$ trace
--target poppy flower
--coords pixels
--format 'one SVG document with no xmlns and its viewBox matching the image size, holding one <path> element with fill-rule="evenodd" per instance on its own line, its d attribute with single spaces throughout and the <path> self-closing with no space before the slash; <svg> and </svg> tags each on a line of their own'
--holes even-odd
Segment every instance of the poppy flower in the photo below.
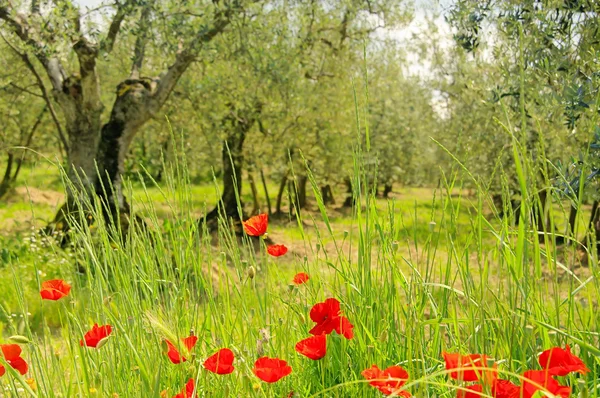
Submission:
<svg viewBox="0 0 600 398">
<path fill-rule="evenodd" d="M 171 362 L 175 364 L 179 364 L 188 360 L 183 356 L 181 354 L 175 345 L 170 342 L 169 340 L 165 339 L 165 342 L 167 346 L 167 355 Z M 199 337 L 193 335 L 188 337 L 181 339 L 183 345 L 189 353 L 193 349 Z"/>
<path fill-rule="evenodd" d="M 267 247 L 267 251 L 271 256 L 278 257 L 285 255 L 287 253 L 288 249 L 285 245 L 271 245 Z"/>
<path fill-rule="evenodd" d="M 268 215 L 263 213 L 252 217 L 247 220 L 242 222 L 243 228 L 247 235 L 256 237 L 264 235 L 266 233 L 268 225 Z"/>
<path fill-rule="evenodd" d="M 105 339 L 109 337 L 112 332 L 112 326 L 110 325 L 99 326 L 98 324 L 94 324 L 91 330 L 86 333 L 83 340 L 80 340 L 80 345 L 89 347 L 94 348 L 100 348 L 104 343 Z"/>
<path fill-rule="evenodd" d="M 182 392 L 174 396 L 173 398 L 193 398 L 194 394 L 195 383 L 193 379 L 191 378 L 190 378 L 183 389 Z"/>
<path fill-rule="evenodd" d="M 300 285 L 306 283 L 310 278 L 308 274 L 302 272 L 297 274 L 296 274 L 293 279 L 293 283 L 296 285 Z"/>
<path fill-rule="evenodd" d="M 402 386 L 406 383 L 409 378 L 408 372 L 399 366 L 391 366 L 384 370 L 379 369 L 375 364 L 361 373 L 367 380 L 372 380 L 368 383 L 385 395 L 392 395 L 400 397 L 411 397 L 411 394 L 407 391 L 402 389 Z"/>
<path fill-rule="evenodd" d="M 204 365 L 203 363 L 204 368 L 214 373 L 221 375 L 229 374 L 234 371 L 233 363 L 234 359 L 234 355 L 232 351 L 227 348 L 223 348 L 205 360 Z"/>
<path fill-rule="evenodd" d="M 71 286 L 63 280 L 57 279 L 55 280 L 49 280 L 42 283 L 40 293 L 42 299 L 55 301 L 59 299 L 68 295 L 71 289 Z"/>
<path fill-rule="evenodd" d="M 317 323 L 308 333 L 315 335 L 324 334 L 330 334 L 335 330 L 338 334 L 342 335 L 348 339 L 353 339 L 353 326 L 347 318 L 341 315 L 340 302 L 334 298 L 327 298 L 324 302 L 315 304 L 310 312 L 310 319 Z"/>
<path fill-rule="evenodd" d="M 299 353 L 313 360 L 318 360 L 322 358 L 326 355 L 326 344 L 327 338 L 325 334 L 322 334 L 314 336 L 302 340 L 297 343 L 294 349 Z"/>
<path fill-rule="evenodd" d="M 456 380 L 465 381 L 478 381 L 482 379 L 491 384 L 496 378 L 497 374 L 497 370 L 485 370 L 480 368 L 487 368 L 487 356 L 478 354 L 464 355 L 456 353 L 449 353 L 443 352 L 443 355 L 447 370 L 451 370 L 450 377 Z"/>
<path fill-rule="evenodd" d="M 491 391 L 493 398 L 520 398 L 520 387 L 507 380 L 498 379 L 494 381 Z M 467 390 L 457 390 L 457 398 L 478 398 L 484 396 L 483 391 L 484 389 L 482 384 L 476 384 L 465 387 Z"/>
<path fill-rule="evenodd" d="M 520 398 L 520 387 L 514 384 L 508 380 L 498 379 L 494 382 L 493 390 L 493 394 L 494 398 Z"/>
<path fill-rule="evenodd" d="M 28 370 L 28 366 L 25 360 L 21 356 L 22 351 L 20 347 L 16 344 L 4 344 L 0 346 L 0 350 L 4 359 L 10 366 L 16 370 L 22 375 L 26 374 Z M 6 370 L 4 366 L 0 364 L 0 377 L 6 373 Z"/>
<path fill-rule="evenodd" d="M 546 369 L 551 376 L 565 376 L 572 372 L 586 373 L 590 371 L 586 366 L 581 359 L 571 353 L 569 345 L 567 345 L 565 350 L 559 347 L 555 347 L 545 351 L 539 356 L 539 362 L 543 369 Z"/>
<path fill-rule="evenodd" d="M 522 390 L 522 398 L 532 398 L 537 391 L 546 391 L 558 397 L 569 397 L 571 393 L 571 387 L 560 385 L 551 375 L 547 370 L 536 371 L 538 370 L 533 370 L 524 372 L 521 390 Z"/>
<path fill-rule="evenodd" d="M 292 368 L 288 365 L 286 361 L 277 358 L 261 357 L 256 361 L 252 370 L 255 375 L 260 379 L 268 383 L 274 383 L 284 377 L 292 373 Z"/>
<path fill-rule="evenodd" d="M 457 398 L 481 398 L 483 395 L 483 386 L 480 384 L 474 384 L 476 385 L 465 386 L 464 389 L 458 389 L 457 392 Z"/>
</svg>

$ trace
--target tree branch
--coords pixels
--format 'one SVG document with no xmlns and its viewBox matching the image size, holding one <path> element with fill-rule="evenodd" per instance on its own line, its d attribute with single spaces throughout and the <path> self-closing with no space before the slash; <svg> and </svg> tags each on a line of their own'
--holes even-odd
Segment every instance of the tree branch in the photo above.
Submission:
<svg viewBox="0 0 600 398">
<path fill-rule="evenodd" d="M 134 50 L 134 54 L 133 59 L 130 77 L 132 79 L 138 79 L 140 71 L 142 67 L 145 54 L 145 50 L 149 35 L 148 36 L 148 31 L 150 28 L 150 20 L 152 3 L 148 3 L 142 10 L 139 25 L 139 30 L 137 34 Z"/>
<path fill-rule="evenodd" d="M 62 127 L 58 118 L 47 90 L 43 81 L 40 75 L 35 68 L 28 55 L 20 52 L 2 35 L 1 36 L 6 43 L 23 61 L 27 68 L 31 71 L 35 78 L 38 86 L 42 94 L 42 96 L 46 104 L 54 122 L 56 126 L 58 135 L 61 142 L 66 152 L 68 153 L 69 147 L 68 142 L 64 134 Z"/>
<path fill-rule="evenodd" d="M 234 11 L 234 8 L 227 8 L 225 11 L 217 10 L 213 19 L 213 26 L 209 28 L 205 26 L 200 29 L 188 46 L 178 53 L 174 62 L 168 69 L 159 82 L 152 98 L 150 109 L 152 113 L 156 112 L 164 103 L 180 78 L 193 61 L 203 45 L 209 42 L 226 28 L 230 22 L 230 18 Z"/>
<path fill-rule="evenodd" d="M 49 57 L 44 45 L 34 39 L 30 33 L 30 27 L 25 19 L 21 16 L 17 14 L 13 17 L 13 10 L 8 5 L 0 6 L 0 19 L 6 21 L 16 35 L 26 44 L 32 47 L 37 58 L 44 67 L 52 83 L 54 90 L 62 91 L 62 84 L 66 77 L 66 74 L 58 59 Z"/>
<path fill-rule="evenodd" d="M 130 12 L 132 8 L 129 6 L 129 2 L 127 1 L 122 4 L 118 3 L 117 10 L 112 20 L 107 34 L 105 38 L 101 41 L 100 46 L 100 52 L 109 54 L 108 53 L 112 52 L 116 38 L 120 30 L 121 25 L 125 18 Z"/>
<path fill-rule="evenodd" d="M 37 93 L 31 91 L 26 88 L 18 86 L 18 85 L 12 82 L 10 82 L 9 85 L 21 91 L 37 97 L 43 98 L 43 96 Z"/>
</svg>

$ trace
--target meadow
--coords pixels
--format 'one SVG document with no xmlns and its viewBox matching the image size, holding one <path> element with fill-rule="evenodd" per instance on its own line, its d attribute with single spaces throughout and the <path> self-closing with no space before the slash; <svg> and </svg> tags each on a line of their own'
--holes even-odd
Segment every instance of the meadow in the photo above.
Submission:
<svg viewBox="0 0 600 398">
<path fill-rule="evenodd" d="M 576 245 L 556 245 L 552 236 L 540 236 L 527 216 L 518 224 L 492 210 L 490 198 L 482 191 L 464 189 L 447 179 L 437 188 L 400 188 L 388 199 L 375 198 L 366 187 L 358 193 L 352 210 L 323 206 L 316 184 L 307 209 L 297 214 L 270 218 L 267 233 L 259 238 L 234 232 L 223 224 L 216 233 L 210 233 L 198 223 L 198 216 L 216 203 L 216 184 L 190 185 L 184 168 L 172 170 L 164 183 L 156 186 L 133 181 L 127 184 L 133 208 L 147 221 L 148 229 L 132 229 L 124 240 L 102 221 L 75 227 L 68 248 L 61 248 L 53 236 L 41 236 L 38 231 L 51 219 L 62 199 L 59 170 L 42 163 L 26 170 L 22 184 L 0 207 L 0 276 L 2 336 L 6 344 L 19 344 L 29 368 L 23 375 L 4 362 L 8 375 L 0 379 L 3 396 L 76 397 L 181 397 L 191 396 L 222 397 L 373 397 L 385 393 L 392 396 L 453 397 L 482 377 L 455 381 L 442 353 L 484 354 L 485 364 L 464 363 L 520 386 L 525 370 L 540 370 L 538 355 L 546 349 L 570 346 L 589 371 L 558 376 L 559 383 L 572 388 L 571 396 L 596 397 L 600 394 L 598 383 L 598 272 L 593 251 L 583 255 Z M 339 299 L 341 314 L 353 325 L 351 338 L 334 324 L 326 340 L 326 353 L 302 355 L 294 348 L 315 326 L 311 308 L 329 298 Z M 264 356 L 285 360 L 292 372 L 273 383 L 263 382 L 255 370 L 255 360 Z M 235 356 L 232 372 L 219 375 L 207 370 L 205 360 L 225 347 Z M 55 301 L 40 298 L 44 280 L 66 280 L 72 290 Z M 378 375 L 384 388 L 364 377 L 364 371 L 374 365 L 382 369 L 400 365 L 409 375 L 406 381 L 396 374 Z M 86 346 L 80 342 L 93 325 L 111 325 L 111 333 Z M 284 244 L 289 250 L 279 258 L 266 253 L 270 244 Z M 559 202 L 549 210 L 558 225 L 566 219 Z M 305 272 L 310 278 L 295 285 L 294 276 Z M 480 395 L 502 397 L 489 386 Z M 368 187 L 368 179 L 357 171 L 357 177 Z M 181 390 L 191 378 L 191 391 Z M 580 214 L 582 230 L 587 214 Z M 184 342 L 194 336 L 191 347 Z"/>
</svg>

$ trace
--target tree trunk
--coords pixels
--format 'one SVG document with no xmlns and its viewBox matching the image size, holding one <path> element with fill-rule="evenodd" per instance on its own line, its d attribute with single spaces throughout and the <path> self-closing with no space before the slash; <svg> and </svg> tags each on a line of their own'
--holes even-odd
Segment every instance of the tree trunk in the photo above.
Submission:
<svg viewBox="0 0 600 398">
<path fill-rule="evenodd" d="M 215 208 L 204 217 L 204 221 L 209 225 L 209 229 L 214 229 L 217 225 L 215 222 L 220 214 L 227 219 L 233 219 L 235 225 L 241 222 L 240 217 L 242 206 L 241 198 L 242 188 L 243 150 L 243 145 L 248 133 L 256 121 L 261 111 L 261 104 L 257 101 L 252 108 L 240 111 L 230 104 L 230 114 L 223 119 L 223 126 L 227 133 L 226 139 L 223 143 L 222 155 L 223 167 L 223 189 L 221 198 Z"/>
<path fill-rule="evenodd" d="M 342 206 L 348 208 L 353 207 L 355 203 L 353 190 L 352 183 L 349 177 L 344 180 L 344 184 L 345 184 L 347 189 L 346 192 L 346 197 L 344 201 Z"/>
<path fill-rule="evenodd" d="M 331 186 L 328 183 L 320 188 L 322 200 L 324 205 L 331 205 L 335 204 L 335 199 L 332 192 Z"/>
<path fill-rule="evenodd" d="M 299 214 L 301 209 L 303 209 L 306 205 L 306 188 L 308 179 L 307 176 L 301 176 L 296 179 L 289 180 L 288 185 L 288 189 L 290 200 L 290 214 L 294 213 Z"/>
<path fill-rule="evenodd" d="M 384 185 L 383 196 L 383 198 L 388 198 L 390 193 L 392 192 L 393 187 L 394 186 L 390 183 Z"/>
<path fill-rule="evenodd" d="M 252 194 L 253 204 L 252 214 L 258 214 L 260 210 L 260 205 L 258 197 L 258 191 L 252 172 L 248 171 L 248 176 L 249 182 L 251 189 Z"/>
<path fill-rule="evenodd" d="M 589 227 L 588 225 L 589 230 L 593 232 L 592 237 L 588 236 L 587 241 L 587 247 L 591 250 L 595 243 L 598 254 L 600 254 L 600 201 L 594 200 L 590 217 Z"/>
<path fill-rule="evenodd" d="M 8 152 L 7 157 L 7 163 L 2 181 L 0 183 L 0 199 L 7 194 L 11 187 L 12 183 L 12 168 L 14 161 L 14 156 L 12 152 Z"/>
<path fill-rule="evenodd" d="M 268 190 L 266 180 L 262 168 L 260 170 L 260 175 L 263 188 L 267 204 L 268 212 L 269 216 L 273 215 L 272 214 L 272 208 Z"/>
<path fill-rule="evenodd" d="M 286 172 L 283 176 L 279 186 L 276 202 L 276 214 L 281 214 L 282 212 L 281 208 L 283 196 L 287 182 L 287 177 L 288 173 Z"/>
</svg>

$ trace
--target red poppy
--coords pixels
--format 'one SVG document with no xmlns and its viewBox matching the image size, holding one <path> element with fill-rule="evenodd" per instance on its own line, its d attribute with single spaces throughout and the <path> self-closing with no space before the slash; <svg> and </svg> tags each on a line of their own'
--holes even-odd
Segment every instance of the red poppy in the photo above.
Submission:
<svg viewBox="0 0 600 398">
<path fill-rule="evenodd" d="M 407 391 L 402 389 L 402 386 L 406 383 L 409 378 L 408 372 L 399 366 L 392 366 L 382 371 L 375 364 L 361 373 L 367 380 L 372 380 L 368 383 L 385 395 L 391 395 L 410 398 L 411 394 Z"/>
<path fill-rule="evenodd" d="M 483 386 L 480 384 L 474 384 L 476 385 L 465 386 L 464 389 L 458 389 L 457 392 L 457 398 L 479 398 L 483 397 Z"/>
<path fill-rule="evenodd" d="M 497 374 L 497 370 L 485 370 L 480 368 L 487 368 L 487 356 L 478 354 L 464 355 L 443 352 L 444 359 L 446 364 L 446 369 L 451 370 L 450 377 L 457 380 L 464 381 L 478 381 L 483 379 L 490 384 L 496 379 Z"/>
<path fill-rule="evenodd" d="M 353 326 L 347 318 L 341 315 L 340 302 L 334 298 L 328 298 L 322 303 L 318 303 L 314 305 L 310 312 L 310 319 L 317 323 L 308 333 L 315 335 L 324 334 L 330 334 L 335 330 L 338 334 L 342 335 L 348 339 L 353 339 Z"/>
<path fill-rule="evenodd" d="M 233 363 L 234 359 L 234 354 L 231 350 L 227 348 L 223 348 L 216 353 L 209 357 L 203 364 L 204 368 L 214 373 L 221 375 L 229 374 L 234 371 Z"/>
<path fill-rule="evenodd" d="M 180 354 L 179 350 L 169 340 L 165 339 L 167 346 L 167 355 L 171 362 L 175 364 L 179 364 L 179 363 L 187 361 L 187 360 L 184 356 Z M 196 344 L 198 337 L 193 335 L 188 337 L 181 339 L 184 347 L 190 352 Z"/>
<path fill-rule="evenodd" d="M 546 391 L 558 397 L 569 397 L 571 393 L 571 387 L 560 385 L 551 375 L 547 370 L 536 371 L 536 370 L 524 372 L 522 386 L 522 398 L 532 398 L 537 391 Z"/>
<path fill-rule="evenodd" d="M 286 361 L 277 358 L 261 357 L 256 361 L 254 365 L 253 372 L 259 379 L 268 383 L 274 383 L 284 377 L 288 375 L 292 372 L 292 368 L 288 365 Z"/>
<path fill-rule="evenodd" d="M 493 398 L 520 398 L 520 387 L 507 380 L 498 379 L 494 381 L 491 393 Z M 465 387 L 468 391 L 462 390 L 457 390 L 457 398 L 478 398 L 484 396 L 483 391 L 483 385 L 480 384 L 476 384 Z"/>
<path fill-rule="evenodd" d="M 514 384 L 508 380 L 497 379 L 494 384 L 493 389 L 493 393 L 495 398 L 520 398 L 520 387 Z"/>
<path fill-rule="evenodd" d="M 193 398 L 195 394 L 194 393 L 195 384 L 194 379 L 190 378 L 183 389 L 182 392 L 174 396 L 173 398 Z"/>
<path fill-rule="evenodd" d="M 310 278 L 308 274 L 302 272 L 297 274 L 296 274 L 293 279 L 293 283 L 297 285 L 300 285 L 306 283 Z"/>
<path fill-rule="evenodd" d="M 111 325 L 98 326 L 98 324 L 94 324 L 91 330 L 86 333 L 83 340 L 80 340 L 80 345 L 95 348 L 101 347 L 105 343 L 101 343 L 112 333 L 112 329 Z"/>
<path fill-rule="evenodd" d="M 247 220 L 242 222 L 244 230 L 248 236 L 252 236 L 256 236 L 255 237 L 264 235 L 266 233 L 268 225 L 268 215 L 263 213 L 252 217 Z"/>
<path fill-rule="evenodd" d="M 71 286 L 63 280 L 58 279 L 54 280 L 49 280 L 42 283 L 41 288 L 40 294 L 42 299 L 55 301 L 59 299 L 68 295 L 70 291 Z"/>
<path fill-rule="evenodd" d="M 555 347 L 545 351 L 539 356 L 539 362 L 542 367 L 547 370 L 550 375 L 555 376 L 564 376 L 572 372 L 586 373 L 590 371 L 586 366 L 581 359 L 571 353 L 569 345 L 567 345 L 565 350 L 559 347 Z"/>
<path fill-rule="evenodd" d="M 21 356 L 22 351 L 20 347 L 16 344 L 2 344 L 0 348 L 5 361 L 13 368 L 15 369 L 22 375 L 26 374 L 28 370 L 28 366 L 25 360 Z M 0 377 L 6 373 L 6 370 L 4 366 L 0 364 Z"/>
<path fill-rule="evenodd" d="M 288 249 L 285 245 L 271 245 L 267 247 L 267 252 L 271 255 L 275 257 L 279 257 L 284 255 L 287 253 Z"/>
<path fill-rule="evenodd" d="M 318 360 L 322 358 L 326 355 L 326 344 L 327 338 L 325 334 L 322 334 L 314 336 L 302 340 L 297 343 L 294 349 L 299 353 L 313 360 Z"/>
</svg>

